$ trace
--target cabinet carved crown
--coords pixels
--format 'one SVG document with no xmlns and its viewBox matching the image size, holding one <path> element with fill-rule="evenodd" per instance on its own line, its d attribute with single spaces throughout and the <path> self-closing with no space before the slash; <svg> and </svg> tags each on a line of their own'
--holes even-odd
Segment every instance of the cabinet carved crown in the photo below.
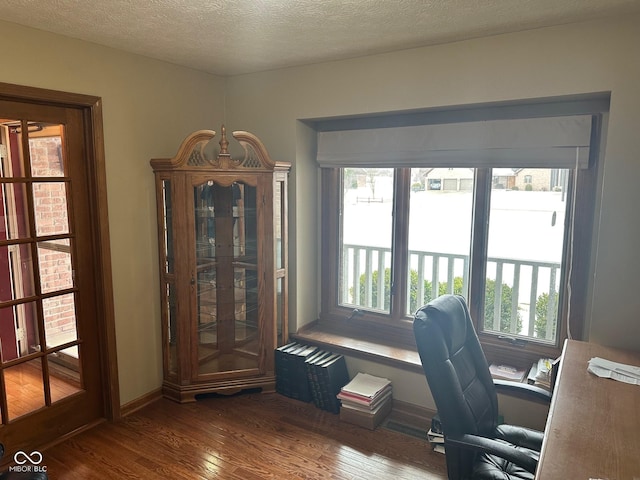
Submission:
<svg viewBox="0 0 640 480">
<path fill-rule="evenodd" d="M 202 130 L 194 132 L 183 141 L 175 157 L 168 159 L 155 159 L 150 162 L 154 168 L 177 169 L 184 167 L 205 167 L 223 170 L 243 170 L 262 169 L 273 170 L 277 163 L 271 159 L 265 147 L 258 137 L 246 131 L 233 131 L 232 135 L 242 148 L 244 156 L 233 159 L 229 151 L 229 143 L 225 125 L 220 129 L 221 137 L 218 143 L 219 149 L 211 148 L 215 141 L 216 132 L 212 130 Z"/>
</svg>

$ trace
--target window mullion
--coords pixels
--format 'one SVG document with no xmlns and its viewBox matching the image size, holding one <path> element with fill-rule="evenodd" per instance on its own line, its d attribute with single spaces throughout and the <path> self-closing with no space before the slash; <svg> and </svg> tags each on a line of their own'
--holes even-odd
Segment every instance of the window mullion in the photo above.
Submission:
<svg viewBox="0 0 640 480">
<path fill-rule="evenodd" d="M 391 316 L 393 320 L 404 319 L 406 312 L 406 301 L 408 289 L 407 281 L 408 275 L 408 242 L 409 220 L 409 199 L 411 170 L 407 168 L 395 169 L 394 180 L 394 192 L 392 254 L 392 267 L 391 271 L 392 279 Z"/>
<path fill-rule="evenodd" d="M 477 331 L 481 331 L 483 327 L 485 293 L 486 271 L 488 244 L 488 237 L 490 202 L 490 197 L 492 182 L 492 169 L 488 168 L 475 169 L 474 198 L 471 239 L 469 296 L 468 303 L 471 316 L 474 320 Z"/>
</svg>

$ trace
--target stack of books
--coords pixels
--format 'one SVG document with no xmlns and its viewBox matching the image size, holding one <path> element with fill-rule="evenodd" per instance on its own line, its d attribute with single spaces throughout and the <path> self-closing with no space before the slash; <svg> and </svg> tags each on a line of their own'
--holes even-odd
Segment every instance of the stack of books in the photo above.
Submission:
<svg viewBox="0 0 640 480">
<path fill-rule="evenodd" d="M 359 373 L 341 389 L 336 397 L 341 401 L 340 414 L 341 420 L 374 430 L 390 412 L 392 407 L 392 388 L 391 381 L 385 378 L 378 377 L 364 373 Z"/>
<path fill-rule="evenodd" d="M 496 364 L 492 363 L 489 367 L 491 375 L 495 379 L 506 380 L 518 382 L 522 382 L 525 378 L 528 372 L 524 369 L 520 369 L 513 366 L 501 364 Z"/>
<path fill-rule="evenodd" d="M 427 433 L 427 438 L 432 448 L 436 452 L 445 454 L 444 437 L 442 429 L 440 419 L 437 413 L 432 419 L 431 423 L 431 427 Z"/>
<path fill-rule="evenodd" d="M 344 356 L 303 344 L 293 342 L 277 348 L 275 354 L 276 391 L 288 397 L 307 402 L 313 401 L 317 407 L 335 414 L 339 413 L 340 403 L 336 396 L 344 385 L 350 381 Z"/>
<path fill-rule="evenodd" d="M 307 357 L 317 351 L 317 347 L 292 342 L 277 348 L 274 356 L 276 380 L 276 391 L 285 396 L 306 402 L 310 402 L 312 398 L 306 370 L 304 363 Z"/>
<path fill-rule="evenodd" d="M 541 358 L 532 365 L 527 379 L 528 383 L 551 391 L 551 380 L 553 364 L 553 360 L 546 358 Z"/>
<path fill-rule="evenodd" d="M 344 356 L 323 350 L 319 350 L 305 359 L 304 363 L 313 402 L 319 408 L 335 414 L 339 414 L 340 404 L 337 395 L 343 386 L 349 382 L 349 376 Z"/>
</svg>

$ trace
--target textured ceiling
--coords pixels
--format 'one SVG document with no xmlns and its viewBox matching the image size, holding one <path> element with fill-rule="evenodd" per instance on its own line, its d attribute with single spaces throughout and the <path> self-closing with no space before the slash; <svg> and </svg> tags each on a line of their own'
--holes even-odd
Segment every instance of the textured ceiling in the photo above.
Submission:
<svg viewBox="0 0 640 480">
<path fill-rule="evenodd" d="M 92 42 L 220 75 L 233 75 L 354 57 L 458 40 L 594 19 L 600 17 L 640 13 L 640 0 L 0 0 L 0 19 Z"/>
</svg>

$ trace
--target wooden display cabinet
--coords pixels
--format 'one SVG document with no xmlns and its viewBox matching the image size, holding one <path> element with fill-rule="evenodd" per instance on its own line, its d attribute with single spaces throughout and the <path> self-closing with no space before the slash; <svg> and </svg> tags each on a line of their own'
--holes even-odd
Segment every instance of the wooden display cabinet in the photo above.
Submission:
<svg viewBox="0 0 640 480">
<path fill-rule="evenodd" d="M 244 389 L 261 388 L 265 391 L 275 390 L 274 349 L 285 342 L 288 336 L 287 293 L 287 180 L 290 163 L 273 161 L 258 138 L 248 132 L 238 131 L 231 133 L 245 152 L 242 158 L 232 159 L 223 125 L 218 149 L 212 140 L 217 133 L 207 130 L 195 132 L 184 140 L 176 156 L 170 159 L 154 159 L 150 162 L 156 177 L 164 381 L 163 395 L 179 402 L 195 401 L 195 395 L 212 392 L 231 394 Z"/>
</svg>

